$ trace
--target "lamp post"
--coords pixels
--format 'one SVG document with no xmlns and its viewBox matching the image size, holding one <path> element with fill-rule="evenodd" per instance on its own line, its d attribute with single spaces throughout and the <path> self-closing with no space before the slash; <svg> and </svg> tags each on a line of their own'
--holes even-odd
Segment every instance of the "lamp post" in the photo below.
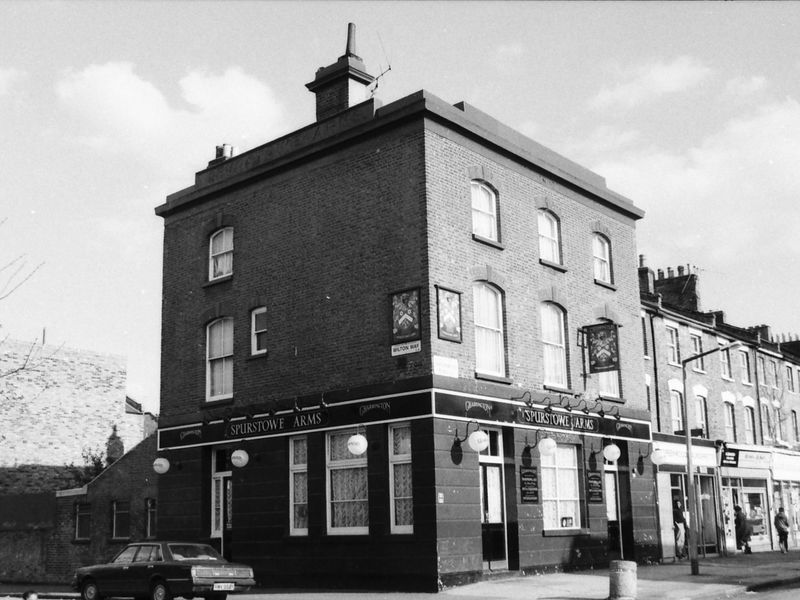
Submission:
<svg viewBox="0 0 800 600">
<path fill-rule="evenodd" d="M 694 467 L 693 463 L 691 431 L 689 427 L 689 406 L 686 380 L 687 380 L 686 366 L 690 362 L 719 351 L 728 351 L 743 344 L 738 340 L 724 346 L 719 346 L 710 350 L 697 354 L 681 360 L 683 395 L 683 405 L 684 411 L 683 422 L 687 455 L 687 494 L 689 502 L 686 508 L 689 514 L 687 537 L 688 552 L 692 575 L 699 575 L 699 567 L 697 549 L 696 527 L 699 514 L 694 482 Z"/>
</svg>

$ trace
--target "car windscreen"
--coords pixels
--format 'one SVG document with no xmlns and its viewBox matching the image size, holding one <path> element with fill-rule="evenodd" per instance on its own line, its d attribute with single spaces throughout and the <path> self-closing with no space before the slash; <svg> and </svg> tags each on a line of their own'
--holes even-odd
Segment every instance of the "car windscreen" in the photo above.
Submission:
<svg viewBox="0 0 800 600">
<path fill-rule="evenodd" d="M 222 561 L 224 560 L 211 546 L 203 544 L 195 544 L 178 543 L 174 544 L 168 544 L 169 549 L 173 559 L 178 561 L 185 560 L 195 560 Z"/>
<path fill-rule="evenodd" d="M 138 546 L 129 546 L 124 549 L 114 558 L 113 563 L 117 564 L 122 563 L 129 563 L 132 561 L 135 554 L 138 549 Z"/>
</svg>

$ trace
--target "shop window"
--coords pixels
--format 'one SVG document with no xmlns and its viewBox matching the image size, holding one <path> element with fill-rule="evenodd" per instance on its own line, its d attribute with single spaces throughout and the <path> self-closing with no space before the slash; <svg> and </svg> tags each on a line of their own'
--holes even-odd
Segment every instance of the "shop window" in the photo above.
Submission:
<svg viewBox="0 0 800 600">
<path fill-rule="evenodd" d="M 578 476 L 577 447 L 569 445 L 558 445 L 555 453 L 541 457 L 541 473 L 543 524 L 544 529 L 581 528 Z"/>
<path fill-rule="evenodd" d="M 557 304 L 546 302 L 541 305 L 541 316 L 542 338 L 544 357 L 544 384 L 567 389 L 568 385 L 565 325 L 565 312 Z"/>
<path fill-rule="evenodd" d="M 683 405 L 682 394 L 677 390 L 672 389 L 670 392 L 671 414 L 672 432 L 677 433 L 683 430 Z"/>
<path fill-rule="evenodd" d="M 750 444 L 755 444 L 755 411 L 753 407 L 746 406 L 744 414 L 745 416 L 744 426 L 745 424 L 745 443 Z"/>
<path fill-rule="evenodd" d="M 726 437 L 726 441 L 736 442 L 735 411 L 734 404 L 726 402 L 724 405 L 724 413 Z"/>
<path fill-rule="evenodd" d="M 539 239 L 540 259 L 555 264 L 561 264 L 561 254 L 560 223 L 556 216 L 552 213 L 546 210 L 540 210 L 538 214 L 538 227 Z"/>
<path fill-rule="evenodd" d="M 145 501 L 145 534 L 146 538 L 156 538 L 156 519 L 157 515 L 156 511 L 157 503 L 156 499 L 152 498 L 147 498 Z"/>
<path fill-rule="evenodd" d="M 130 502 L 126 501 L 112 501 L 112 538 L 117 539 L 126 539 L 130 538 Z"/>
<path fill-rule="evenodd" d="M 75 506 L 75 527 L 74 540 L 89 540 L 91 535 L 91 505 L 88 503 L 77 503 Z"/>
<path fill-rule="evenodd" d="M 210 401 L 224 399 L 232 397 L 233 366 L 233 318 L 221 318 L 214 321 L 207 326 L 207 391 L 206 398 Z"/>
<path fill-rule="evenodd" d="M 499 242 L 499 237 L 497 213 L 497 197 L 496 192 L 485 183 L 474 179 L 471 183 L 472 216 L 473 226 L 473 234 L 481 238 L 495 242 Z"/>
<path fill-rule="evenodd" d="M 307 447 L 307 436 L 290 438 L 289 443 L 290 448 L 289 457 L 290 481 L 290 535 L 308 535 L 308 470 Z"/>
<path fill-rule="evenodd" d="M 484 282 L 475 282 L 473 286 L 476 363 L 476 372 L 484 374 L 502 377 L 506 376 L 502 292 L 493 286 Z"/>
<path fill-rule="evenodd" d="M 391 529 L 392 533 L 413 533 L 413 491 L 411 445 L 411 428 L 409 424 L 389 426 L 389 449 Z"/>
<path fill-rule="evenodd" d="M 348 439 L 352 434 L 351 430 L 343 433 L 328 433 L 326 440 L 327 503 L 328 534 L 369 534 L 368 477 L 366 453 L 360 456 L 355 456 L 348 451 L 347 444 Z"/>
<path fill-rule="evenodd" d="M 211 281 L 232 275 L 233 269 L 233 228 L 228 227 L 220 230 L 211 235 L 209 242 L 209 281 Z"/>
</svg>

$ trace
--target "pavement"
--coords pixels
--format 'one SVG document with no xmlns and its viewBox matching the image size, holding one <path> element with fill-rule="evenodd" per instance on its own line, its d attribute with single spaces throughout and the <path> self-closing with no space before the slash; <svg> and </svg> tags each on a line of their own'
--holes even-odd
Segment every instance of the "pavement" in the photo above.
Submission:
<svg viewBox="0 0 800 600">
<path fill-rule="evenodd" d="M 699 559 L 699 574 L 692 576 L 689 561 L 637 566 L 636 597 L 640 600 L 720 600 L 766 589 L 800 583 L 800 550 L 783 554 L 776 551 L 724 557 L 709 557 Z M 489 600 L 604 600 L 609 598 L 609 570 L 601 570 L 499 577 L 467 585 L 445 589 L 438 594 L 444 600 L 474 600 L 478 598 Z M 431 600 L 434 594 L 351 590 L 257 589 L 245 594 L 235 596 L 235 600 Z M 25 589 L 36 589 L 40 599 L 49 600 L 78 598 L 66 585 L 0 584 L 0 600 L 11 598 L 18 600 Z"/>
</svg>

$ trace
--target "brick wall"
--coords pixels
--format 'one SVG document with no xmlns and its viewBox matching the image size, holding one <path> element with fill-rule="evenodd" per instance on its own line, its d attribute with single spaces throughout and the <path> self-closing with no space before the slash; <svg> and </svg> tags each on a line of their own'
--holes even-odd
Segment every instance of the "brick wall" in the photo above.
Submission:
<svg viewBox="0 0 800 600">
<path fill-rule="evenodd" d="M 8 374 L 0 379 L 0 459 L 0 493 L 31 492 L 69 485 L 69 473 L 63 468 L 70 464 L 83 465 L 83 450 L 98 449 L 105 453 L 105 445 L 115 423 L 127 450 L 143 438 L 143 416 L 125 414 L 125 363 L 120 357 L 64 347 L 32 345 L 28 343 L 6 339 L 0 345 L 0 373 Z M 27 367 L 17 371 L 27 361 Z"/>
</svg>

